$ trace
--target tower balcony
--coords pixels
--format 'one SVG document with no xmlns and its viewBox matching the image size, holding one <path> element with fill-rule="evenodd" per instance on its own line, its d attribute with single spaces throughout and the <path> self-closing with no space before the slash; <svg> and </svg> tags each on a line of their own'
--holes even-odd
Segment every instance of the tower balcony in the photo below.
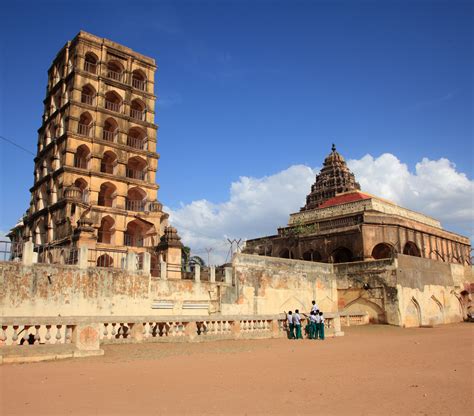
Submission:
<svg viewBox="0 0 474 416">
<path fill-rule="evenodd" d="M 86 136 L 90 136 L 91 125 L 79 123 L 78 126 L 78 134 Z"/>
<path fill-rule="evenodd" d="M 137 89 L 144 91 L 146 90 L 146 81 L 141 80 L 136 78 L 132 78 L 132 86 Z"/>
<path fill-rule="evenodd" d="M 126 176 L 129 178 L 143 180 L 145 180 L 146 174 L 147 173 L 143 170 L 127 169 L 126 172 Z"/>
<path fill-rule="evenodd" d="M 106 100 L 105 103 L 105 108 L 112 111 L 116 112 L 120 112 L 121 105 L 119 104 L 121 103 L 117 103 L 110 101 Z"/>
<path fill-rule="evenodd" d="M 147 150 L 147 137 L 142 138 L 129 136 L 127 138 L 127 146 L 137 149 L 142 150 Z"/>
<path fill-rule="evenodd" d="M 117 140 L 118 133 L 116 130 L 114 131 L 103 130 L 103 140 L 111 142 L 116 142 Z"/>
<path fill-rule="evenodd" d="M 126 200 L 126 210 L 140 212 L 160 212 L 162 208 L 162 204 L 156 201 L 131 200 Z"/>
<path fill-rule="evenodd" d="M 108 69 L 107 73 L 107 77 L 116 81 L 122 82 L 122 76 L 123 74 L 119 72 L 109 69 Z"/>
<path fill-rule="evenodd" d="M 85 61 L 84 64 L 84 70 L 90 73 L 95 74 L 97 73 L 97 66 L 96 64 L 91 62 Z"/>
<path fill-rule="evenodd" d="M 130 113 L 131 118 L 141 121 L 144 121 L 144 115 L 145 115 L 144 111 L 139 110 L 131 108 Z"/>
</svg>

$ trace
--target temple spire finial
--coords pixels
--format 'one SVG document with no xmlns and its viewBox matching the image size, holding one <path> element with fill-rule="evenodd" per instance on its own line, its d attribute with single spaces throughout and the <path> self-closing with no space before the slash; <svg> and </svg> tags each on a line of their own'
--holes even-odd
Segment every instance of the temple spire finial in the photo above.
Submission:
<svg viewBox="0 0 474 416">
<path fill-rule="evenodd" d="M 336 151 L 336 147 L 334 143 L 332 143 L 332 149 L 331 147 L 333 153 L 334 152 Z"/>
</svg>

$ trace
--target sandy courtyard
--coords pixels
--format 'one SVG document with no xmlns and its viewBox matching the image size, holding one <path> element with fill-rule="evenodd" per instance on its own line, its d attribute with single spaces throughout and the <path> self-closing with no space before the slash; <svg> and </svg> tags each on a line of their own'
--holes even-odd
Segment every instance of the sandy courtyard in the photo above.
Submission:
<svg viewBox="0 0 474 416">
<path fill-rule="evenodd" d="M 468 415 L 473 409 L 473 324 L 455 324 L 436 328 L 404 329 L 386 326 L 351 327 L 345 331 L 347 336 L 323 341 L 292 341 L 283 339 L 242 341 L 225 341 L 197 344 L 161 344 L 105 346 L 106 355 L 102 357 L 18 365 L 4 365 L 0 367 L 1 392 L 0 407 L 1 415 L 164 415 L 208 414 L 233 415 L 281 414 L 362 415 Z"/>
</svg>

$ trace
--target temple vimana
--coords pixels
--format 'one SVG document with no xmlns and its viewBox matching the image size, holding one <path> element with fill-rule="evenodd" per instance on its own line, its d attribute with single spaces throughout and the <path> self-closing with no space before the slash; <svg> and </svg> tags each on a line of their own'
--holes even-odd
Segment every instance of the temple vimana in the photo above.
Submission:
<svg viewBox="0 0 474 416">
<path fill-rule="evenodd" d="M 309 311 L 313 299 L 325 314 L 328 336 L 343 336 L 343 326 L 382 323 L 404 327 L 427 326 L 463 321 L 471 311 L 472 272 L 470 239 L 443 229 L 438 220 L 363 192 L 334 144 L 300 211 L 290 214 L 289 222 L 274 235 L 248 240 L 243 252 L 234 253 L 231 263 L 220 266 L 187 263 L 178 231 L 168 224 L 168 217 L 159 201 L 156 175 L 158 167 L 157 132 L 155 121 L 155 60 L 109 40 L 82 31 L 59 51 L 49 70 L 42 123 L 39 129 L 30 207 L 8 235 L 11 241 L 0 248 L 0 363 L 47 358 L 48 348 L 24 356 L 22 345 L 54 344 L 54 358 L 104 353 L 100 347 L 104 343 L 189 341 L 286 336 L 285 310 Z"/>
<path fill-rule="evenodd" d="M 286 258 L 329 263 L 343 263 L 395 257 L 397 253 L 449 263 L 471 265 L 471 250 L 469 238 L 444 230 L 439 221 L 427 216 L 401 207 L 391 202 L 363 192 L 348 168 L 344 159 L 333 145 L 331 153 L 325 159 L 321 171 L 306 198 L 306 204 L 296 213 L 290 215 L 288 226 L 279 228 L 277 235 L 247 241 L 246 252 L 256 254 Z"/>
</svg>

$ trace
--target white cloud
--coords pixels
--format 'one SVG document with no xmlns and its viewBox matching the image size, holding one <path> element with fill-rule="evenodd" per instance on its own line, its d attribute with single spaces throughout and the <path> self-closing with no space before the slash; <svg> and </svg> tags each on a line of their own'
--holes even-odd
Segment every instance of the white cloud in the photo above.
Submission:
<svg viewBox="0 0 474 416">
<path fill-rule="evenodd" d="M 245 239 L 275 234 L 277 227 L 287 225 L 289 214 L 299 210 L 305 203 L 305 197 L 309 192 L 318 170 L 302 165 L 296 165 L 275 174 L 261 178 L 243 177 L 230 185 L 230 199 L 223 203 L 214 203 L 204 199 L 185 204 L 176 209 L 165 208 L 170 214 L 170 221 L 178 230 L 184 243 L 192 248 L 194 253 L 200 255 L 207 261 L 206 248 L 212 248 L 211 263 L 219 264 L 226 260 L 229 248 L 226 239 L 240 238 Z M 364 191 L 393 201 L 407 208 L 419 211 L 439 219 L 446 228 L 471 236 L 473 235 L 472 224 L 474 216 L 473 202 L 474 188 L 474 181 L 468 179 L 466 175 L 457 171 L 455 165 L 445 158 L 434 161 L 425 158 L 416 165 L 415 172 L 410 172 L 407 166 L 392 154 L 384 154 L 376 158 L 367 155 L 358 160 L 349 160 L 348 163 Z"/>
</svg>

